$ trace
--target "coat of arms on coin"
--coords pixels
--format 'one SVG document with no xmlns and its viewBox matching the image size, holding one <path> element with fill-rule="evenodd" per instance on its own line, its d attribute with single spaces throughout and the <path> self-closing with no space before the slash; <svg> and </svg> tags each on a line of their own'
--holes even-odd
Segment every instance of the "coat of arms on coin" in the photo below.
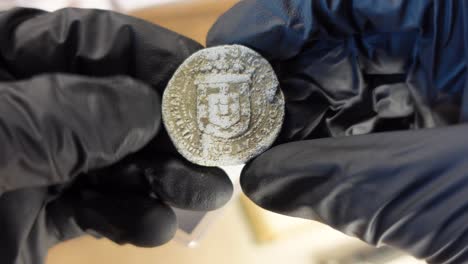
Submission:
<svg viewBox="0 0 468 264">
<path fill-rule="evenodd" d="M 170 81 L 163 95 L 162 110 L 164 124 L 172 141 L 177 149 L 185 158 L 194 163 L 206 166 L 217 166 L 242 164 L 269 148 L 276 138 L 281 128 L 284 115 L 284 99 L 274 72 L 270 64 L 256 52 L 246 47 L 239 45 L 228 45 L 209 48 L 198 51 L 188 58 L 178 69 Z"/>
</svg>

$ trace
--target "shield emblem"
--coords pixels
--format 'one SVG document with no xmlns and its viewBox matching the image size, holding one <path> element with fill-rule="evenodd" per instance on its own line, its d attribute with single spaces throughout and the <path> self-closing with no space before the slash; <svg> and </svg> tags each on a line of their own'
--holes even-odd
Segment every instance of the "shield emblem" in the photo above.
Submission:
<svg viewBox="0 0 468 264">
<path fill-rule="evenodd" d="M 248 129 L 250 120 L 250 76 L 238 74 L 212 74 L 196 80 L 197 90 L 197 119 L 198 127 L 202 132 L 216 137 L 228 139 L 233 138 L 242 134 Z"/>
</svg>

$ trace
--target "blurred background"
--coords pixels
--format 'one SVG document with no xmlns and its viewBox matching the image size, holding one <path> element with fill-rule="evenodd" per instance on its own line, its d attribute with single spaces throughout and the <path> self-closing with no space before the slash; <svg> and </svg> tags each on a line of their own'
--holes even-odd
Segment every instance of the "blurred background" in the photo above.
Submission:
<svg viewBox="0 0 468 264">
<path fill-rule="evenodd" d="M 83 237 L 63 243 L 50 250 L 46 264 L 100 264 L 104 263 L 123 264 L 150 264 L 167 263 L 180 264 L 193 263 L 216 264 L 220 263 L 229 264 L 249 263 L 340 264 L 372 263 L 377 264 L 408 264 L 423 263 L 392 249 L 386 248 L 372 248 L 357 240 L 346 236 L 320 223 L 287 217 L 268 212 L 260 208 L 238 193 L 226 207 L 221 210 L 202 217 L 198 215 L 194 217 L 196 232 L 180 232 L 174 240 L 163 246 L 151 249 L 141 249 L 129 245 L 119 246 L 105 239 L 98 240 L 91 237 Z M 238 0 L 72 0 L 0 0 L 0 9 L 6 9 L 16 6 L 28 6 L 52 11 L 68 6 L 90 8 L 108 9 L 138 17 L 167 28 L 205 44 L 205 37 L 210 27 L 222 13 L 235 4 Z M 233 179 L 237 180 L 240 168 L 225 168 Z M 183 218 L 192 218 L 189 213 Z"/>
</svg>

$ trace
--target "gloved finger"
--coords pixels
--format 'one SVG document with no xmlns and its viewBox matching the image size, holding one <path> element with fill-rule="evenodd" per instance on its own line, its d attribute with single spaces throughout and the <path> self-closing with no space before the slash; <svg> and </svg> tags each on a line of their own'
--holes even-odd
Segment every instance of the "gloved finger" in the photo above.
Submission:
<svg viewBox="0 0 468 264">
<path fill-rule="evenodd" d="M 376 118 L 369 95 L 376 86 L 405 83 L 413 100 L 416 119 L 391 120 L 387 130 L 406 129 L 410 127 L 432 127 L 448 122 L 438 120 L 439 114 L 442 118 L 466 120 L 468 111 L 458 111 L 460 104 L 451 99 L 447 99 L 447 93 L 458 99 L 465 86 L 464 69 L 465 57 L 454 51 L 464 51 L 466 46 L 464 26 L 465 10 L 462 2 L 453 1 L 426 2 L 417 4 L 403 1 L 396 2 L 354 1 L 320 1 L 246 0 L 239 3 L 218 19 L 208 34 L 207 46 L 237 43 L 251 47 L 267 58 L 273 66 L 278 76 L 286 101 L 285 124 L 277 143 L 349 134 L 350 128 L 364 122 L 375 122 Z M 438 114 L 432 115 L 429 106 L 437 106 Z"/>
<path fill-rule="evenodd" d="M 177 208 L 204 211 L 218 209 L 227 203 L 231 197 L 233 192 L 233 186 L 231 181 L 227 175 L 222 169 L 214 167 L 204 167 L 193 164 L 180 157 L 169 155 L 163 155 L 146 161 L 144 166 L 146 178 L 150 181 L 153 192 L 166 203 Z"/>
<path fill-rule="evenodd" d="M 161 92 L 172 74 L 183 60 L 202 46 L 194 41 L 161 27 L 139 19 L 110 11 L 67 8 L 50 13 L 31 9 L 16 8 L 5 12 L 0 13 L 0 34 L 5 38 L 0 44 L 0 55 L 3 67 L 7 72 L 1 75 L 9 75 L 15 79 L 27 78 L 38 73 L 49 72 L 65 72 L 93 76 L 128 75 L 150 84 Z"/>
<path fill-rule="evenodd" d="M 208 34 L 207 41 L 208 46 L 237 43 L 246 45 L 255 49 L 272 61 L 279 60 L 285 60 L 295 57 L 303 50 L 318 44 L 322 50 L 356 34 L 369 34 L 393 32 L 406 32 L 419 30 L 432 10 L 433 5 L 439 5 L 433 8 L 438 9 L 451 3 L 432 3 L 426 2 L 417 4 L 401 1 L 397 3 L 384 1 L 350 1 L 342 0 L 330 2 L 324 1 L 312 1 L 306 2 L 298 0 L 246 0 L 240 2 L 219 18 Z"/>
<path fill-rule="evenodd" d="M 269 210 L 288 215 L 318 220 L 346 233 L 360 238 L 372 244 L 386 244 L 405 250 L 415 256 L 426 259 L 432 263 L 463 263 L 466 259 L 465 249 L 468 245 L 467 228 L 468 215 L 465 210 L 468 206 L 466 195 L 468 188 L 467 180 L 468 160 L 468 145 L 464 140 L 468 131 L 468 124 L 451 127 L 402 132 L 382 133 L 360 136 L 321 139 L 291 143 L 278 146 L 264 153 L 246 166 L 241 177 L 241 184 L 244 191 L 255 203 Z"/>
<path fill-rule="evenodd" d="M 74 213 L 73 215 L 76 222 L 83 230 L 99 236 L 103 236 L 119 244 L 124 244 L 129 243 L 141 247 L 154 247 L 168 242 L 175 234 L 177 227 L 177 223 L 175 214 L 171 208 L 159 201 L 144 195 L 136 195 L 123 193 L 111 195 L 98 192 L 89 190 L 81 190 L 70 198 Z"/>
<path fill-rule="evenodd" d="M 45 186 L 68 181 L 81 172 L 85 172 L 114 163 L 128 154 L 136 151 L 146 144 L 156 133 L 160 127 L 160 98 L 156 92 L 144 84 L 127 77 L 92 78 L 70 75 L 57 74 L 39 76 L 25 81 L 4 83 L 0 84 L 0 141 L 3 145 L 0 149 L 0 189 L 9 190 L 26 187 Z"/>
<path fill-rule="evenodd" d="M 130 194 L 142 194 L 153 195 L 167 204 L 171 206 L 184 209 L 205 211 L 219 208 L 228 202 L 232 195 L 233 191 L 232 182 L 223 170 L 215 167 L 204 167 L 193 164 L 178 156 L 173 154 L 152 152 L 147 153 L 146 148 L 134 155 L 131 155 L 114 165 L 98 170 L 86 175 L 81 175 L 74 184 L 74 189 L 93 189 L 99 192 L 114 195 L 125 193 Z"/>
</svg>

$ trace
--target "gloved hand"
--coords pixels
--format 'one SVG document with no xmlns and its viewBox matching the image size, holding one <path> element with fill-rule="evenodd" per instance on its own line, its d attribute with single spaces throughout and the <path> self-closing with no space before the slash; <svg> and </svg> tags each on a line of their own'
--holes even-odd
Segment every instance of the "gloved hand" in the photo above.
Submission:
<svg viewBox="0 0 468 264">
<path fill-rule="evenodd" d="M 406 251 L 431 263 L 468 263 L 468 145 L 466 141 L 468 125 L 463 124 L 468 118 L 467 54 L 468 42 L 468 6 L 465 1 L 359 1 L 245 0 L 235 6 L 220 18 L 210 31 L 207 42 L 209 46 L 237 43 L 254 48 L 271 62 L 279 78 L 286 100 L 286 113 L 284 126 L 276 146 L 251 162 L 244 168 L 241 178 L 242 189 L 255 203 L 271 211 L 320 221 L 374 245 L 386 244 Z"/>
<path fill-rule="evenodd" d="M 66 9 L 51 13 L 29 9 L 14 9 L 0 14 L 0 136 L 0 262 L 6 264 L 42 263 L 48 247 L 60 241 L 80 235 L 87 231 L 98 236 L 105 236 L 118 243 L 130 243 L 140 246 L 154 246 L 169 241 L 177 227 L 174 213 L 169 206 L 197 210 L 211 210 L 223 205 L 232 194 L 232 185 L 223 170 L 192 165 L 176 154 L 161 125 L 160 95 L 171 76 L 181 62 L 192 53 L 201 48 L 199 44 L 170 31 L 140 20 L 115 13 L 95 10 Z"/>
</svg>

